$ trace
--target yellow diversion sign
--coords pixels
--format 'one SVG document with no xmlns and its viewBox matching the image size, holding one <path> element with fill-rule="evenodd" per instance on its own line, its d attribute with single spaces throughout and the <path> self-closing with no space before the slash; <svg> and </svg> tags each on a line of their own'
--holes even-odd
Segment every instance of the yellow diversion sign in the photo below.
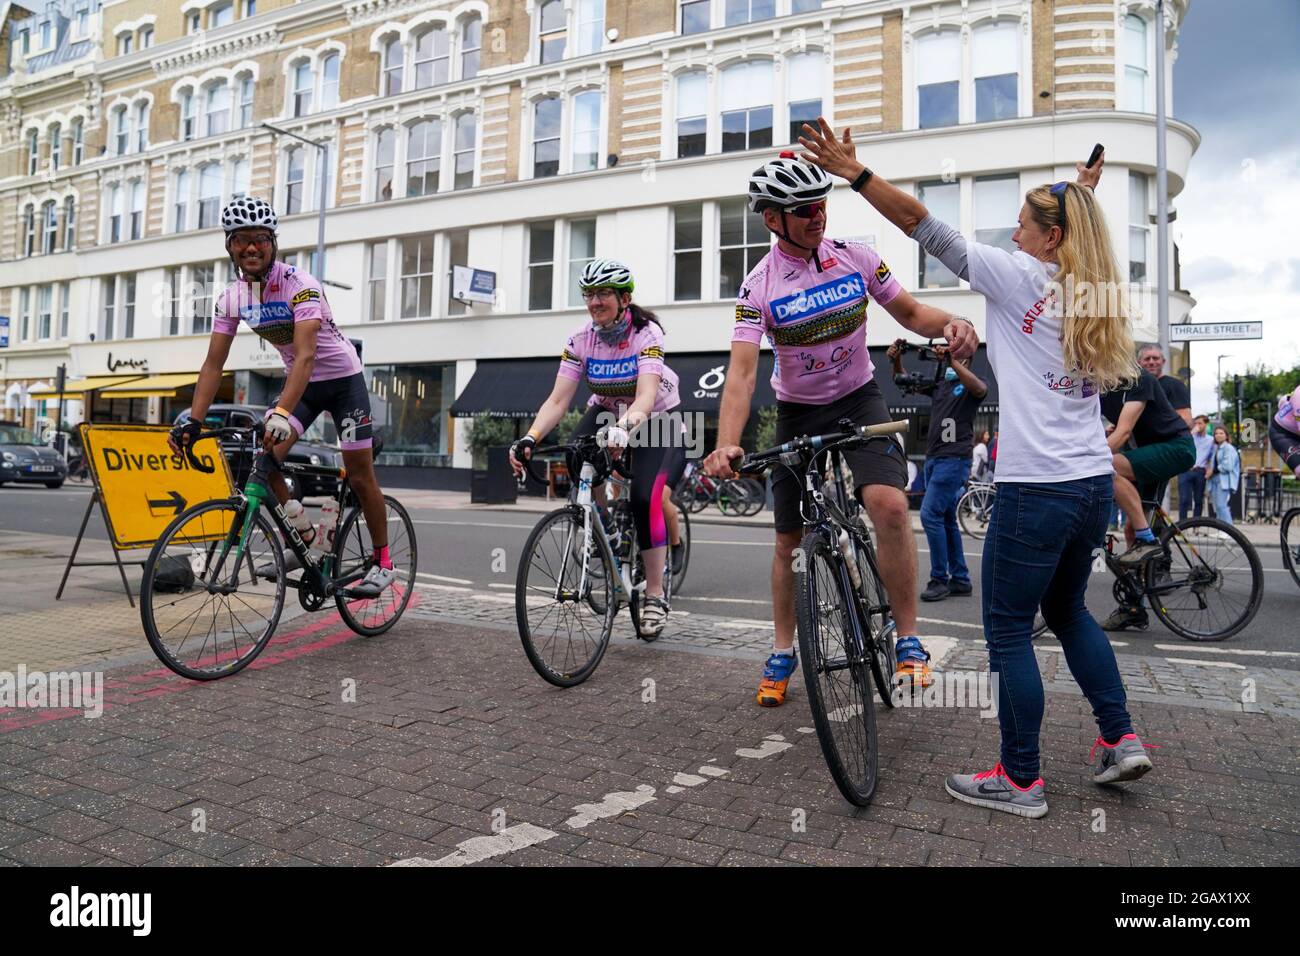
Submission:
<svg viewBox="0 0 1300 956">
<path fill-rule="evenodd" d="M 81 425 L 84 451 L 104 506 L 112 542 L 117 549 L 151 547 L 171 522 L 187 508 L 209 500 L 232 496 L 232 479 L 223 453 L 216 439 L 206 439 L 195 446 L 195 458 L 215 471 L 208 475 L 193 468 L 184 456 L 173 453 L 167 443 L 169 427 L 141 425 Z"/>
</svg>

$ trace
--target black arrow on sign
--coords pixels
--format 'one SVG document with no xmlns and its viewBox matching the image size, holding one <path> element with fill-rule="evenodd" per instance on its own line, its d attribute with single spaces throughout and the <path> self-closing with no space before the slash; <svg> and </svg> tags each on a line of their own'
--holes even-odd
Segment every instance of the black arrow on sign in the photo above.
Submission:
<svg viewBox="0 0 1300 956">
<path fill-rule="evenodd" d="M 172 510 L 175 515 L 179 515 L 185 508 L 187 503 L 183 497 L 177 492 L 171 491 L 168 498 L 160 500 L 148 499 L 148 504 L 151 510 L 162 510 L 160 511 Z"/>
</svg>

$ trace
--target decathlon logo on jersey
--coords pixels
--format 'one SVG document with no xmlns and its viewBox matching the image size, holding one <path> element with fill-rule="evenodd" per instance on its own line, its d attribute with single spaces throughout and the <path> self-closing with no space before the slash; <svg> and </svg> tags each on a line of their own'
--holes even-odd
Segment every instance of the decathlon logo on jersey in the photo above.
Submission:
<svg viewBox="0 0 1300 956">
<path fill-rule="evenodd" d="M 622 379 L 637 372 L 637 360 L 635 356 L 624 359 L 605 360 L 587 359 L 587 378 L 594 380 Z"/>
<path fill-rule="evenodd" d="M 251 325 L 267 322 L 292 320 L 293 313 L 288 303 L 281 301 L 273 301 L 255 305 L 241 306 L 240 311 L 241 317 Z"/>
<path fill-rule="evenodd" d="M 135 937 L 148 936 L 151 931 L 151 893 L 83 893 L 74 885 L 69 893 L 59 893 L 51 896 L 50 926 L 64 928 L 91 927 L 129 927 Z"/>
<path fill-rule="evenodd" d="M 819 286 L 771 302 L 771 311 L 777 325 L 794 322 L 862 298 L 865 293 L 865 284 L 860 272 L 833 279 Z"/>
</svg>

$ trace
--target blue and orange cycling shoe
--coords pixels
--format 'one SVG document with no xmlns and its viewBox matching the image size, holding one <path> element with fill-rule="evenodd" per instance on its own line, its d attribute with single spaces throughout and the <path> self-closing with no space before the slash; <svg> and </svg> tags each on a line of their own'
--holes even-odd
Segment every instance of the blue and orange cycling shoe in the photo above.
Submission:
<svg viewBox="0 0 1300 956">
<path fill-rule="evenodd" d="M 914 686 L 925 688 L 931 686 L 934 679 L 928 664 L 930 656 L 916 636 L 909 636 L 898 640 L 896 644 L 897 666 L 897 678 L 910 680 Z"/>
<path fill-rule="evenodd" d="M 771 707 L 781 706 L 784 702 L 788 683 L 798 665 L 797 654 L 782 654 L 772 653 L 767 660 L 757 694 L 757 702 L 760 706 Z"/>
</svg>

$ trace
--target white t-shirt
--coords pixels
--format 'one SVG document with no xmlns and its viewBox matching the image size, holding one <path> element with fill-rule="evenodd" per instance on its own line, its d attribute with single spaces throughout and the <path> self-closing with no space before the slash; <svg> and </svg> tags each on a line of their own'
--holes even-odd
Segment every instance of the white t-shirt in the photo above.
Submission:
<svg viewBox="0 0 1300 956">
<path fill-rule="evenodd" d="M 974 445 L 972 455 L 972 463 L 970 473 L 972 479 L 981 479 L 983 476 L 988 464 L 988 447 L 984 442 L 979 442 Z"/>
<path fill-rule="evenodd" d="M 1066 481 L 1113 473 L 1112 454 L 1107 446 L 1097 390 L 1089 379 L 1067 375 L 1063 362 L 1060 336 L 1063 320 L 1055 314 L 1049 284 L 1056 268 L 1021 251 L 1013 252 L 969 241 L 966 249 L 971 288 L 986 297 L 986 332 L 988 357 L 999 387 L 999 444 L 995 481 L 1041 483 Z"/>
</svg>

